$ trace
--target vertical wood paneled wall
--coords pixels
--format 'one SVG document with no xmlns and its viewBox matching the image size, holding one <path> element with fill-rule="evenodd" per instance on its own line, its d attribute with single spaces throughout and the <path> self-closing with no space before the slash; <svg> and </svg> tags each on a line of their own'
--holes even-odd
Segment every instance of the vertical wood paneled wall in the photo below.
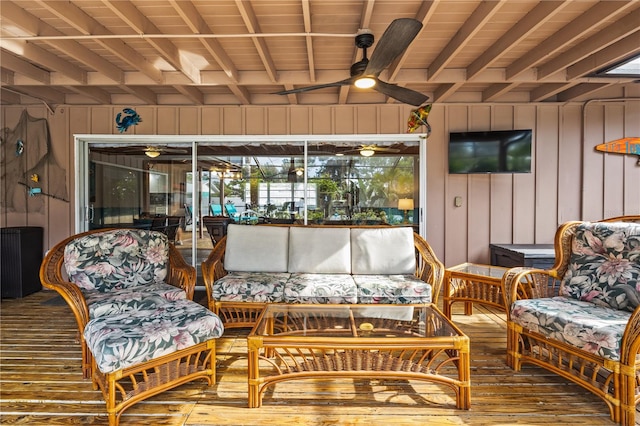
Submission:
<svg viewBox="0 0 640 426">
<path fill-rule="evenodd" d="M 640 136 L 640 101 L 635 98 L 622 101 L 595 101 L 583 104 L 435 104 L 429 116 L 432 132 L 428 142 L 427 181 L 427 238 L 447 267 L 466 261 L 489 263 L 489 243 L 552 243 L 557 225 L 569 220 L 595 220 L 618 215 L 640 213 L 640 166 L 636 165 L 637 156 L 596 153 L 594 145 L 626 136 Z M 136 134 L 223 135 L 388 134 L 405 132 L 410 107 L 402 105 L 363 105 L 359 106 L 325 106 L 219 107 L 141 106 L 136 109 L 144 121 L 127 132 Z M 124 106 L 58 106 L 53 114 L 38 106 L 26 108 L 32 116 L 48 118 L 51 132 L 53 152 L 58 162 L 66 168 L 71 203 L 46 198 L 45 213 L 13 212 L 1 207 L 0 226 L 43 226 L 45 230 L 45 250 L 74 231 L 74 194 L 75 180 L 73 134 L 115 134 L 115 116 Z M 517 129 L 530 127 L 534 132 L 533 172 L 529 174 L 448 175 L 447 146 L 449 131 Z M 2 127 L 14 128 L 24 107 L 1 107 Z M 462 196 L 462 206 L 454 207 L 455 196 Z"/>
</svg>

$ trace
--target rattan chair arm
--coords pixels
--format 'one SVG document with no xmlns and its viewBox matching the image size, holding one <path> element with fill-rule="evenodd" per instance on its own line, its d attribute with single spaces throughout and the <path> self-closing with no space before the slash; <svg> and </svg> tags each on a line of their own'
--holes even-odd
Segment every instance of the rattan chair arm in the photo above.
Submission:
<svg viewBox="0 0 640 426">
<path fill-rule="evenodd" d="M 633 367 L 635 369 L 640 368 L 640 361 L 638 357 L 640 350 L 640 305 L 633 312 L 628 322 L 623 335 L 621 345 L 621 364 Z"/>
<path fill-rule="evenodd" d="M 224 269 L 224 260 L 227 237 L 223 236 L 216 244 L 209 254 L 209 256 L 201 263 L 203 278 L 205 285 L 212 284 L 218 279 L 226 275 L 228 273 Z"/>
<path fill-rule="evenodd" d="M 226 275 L 227 272 L 224 268 L 224 257 L 227 237 L 223 236 L 217 242 L 207 258 L 201 264 L 201 270 L 207 295 L 207 299 L 210 303 L 214 302 L 213 295 L 213 285 L 216 280 Z"/>
<path fill-rule="evenodd" d="M 625 215 L 623 216 L 619 216 L 607 218 L 601 220 L 598 222 L 630 222 L 639 223 L 640 221 L 640 215 Z"/>
<path fill-rule="evenodd" d="M 167 283 L 182 289 L 184 290 L 189 300 L 193 300 L 196 282 L 196 271 L 194 267 L 186 263 L 183 257 L 173 244 L 169 244 L 169 269 L 167 279 Z"/>
<path fill-rule="evenodd" d="M 73 236 L 60 242 L 48 251 L 41 264 L 39 274 L 42 285 L 47 288 L 56 291 L 67 303 L 71 309 L 76 319 L 78 329 L 81 336 L 85 326 L 89 320 L 89 310 L 85 299 L 79 287 L 74 283 L 68 281 L 64 271 L 64 249 L 68 242 L 74 238 Z"/>
<path fill-rule="evenodd" d="M 502 284 L 504 289 L 507 314 L 509 314 L 511 305 L 517 300 L 524 299 L 532 299 L 552 297 L 558 294 L 560 282 L 556 277 L 556 270 L 549 270 L 535 269 L 524 267 L 514 267 L 505 272 L 502 279 Z"/>
<path fill-rule="evenodd" d="M 445 266 L 439 260 L 426 240 L 418 234 L 414 232 L 414 245 L 416 252 L 416 276 L 427 283 L 431 284 L 432 288 L 432 303 L 437 304 L 444 278 Z"/>
</svg>

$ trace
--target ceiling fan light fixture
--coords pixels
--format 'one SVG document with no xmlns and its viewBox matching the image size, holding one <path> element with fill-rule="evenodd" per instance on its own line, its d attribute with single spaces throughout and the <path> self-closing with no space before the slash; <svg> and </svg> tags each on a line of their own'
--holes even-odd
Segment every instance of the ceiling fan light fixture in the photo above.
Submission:
<svg viewBox="0 0 640 426">
<path fill-rule="evenodd" d="M 370 157 L 374 155 L 375 151 L 373 149 L 367 148 L 363 148 L 365 149 L 360 150 L 360 155 L 366 157 Z"/>
<path fill-rule="evenodd" d="M 361 89 L 365 89 L 372 88 L 376 83 L 375 79 L 371 77 L 361 77 L 363 78 L 358 78 L 354 83 L 355 86 Z"/>
<path fill-rule="evenodd" d="M 155 158 L 159 156 L 161 154 L 160 151 L 151 149 L 152 150 L 147 150 L 145 151 L 145 155 L 151 158 Z"/>
</svg>

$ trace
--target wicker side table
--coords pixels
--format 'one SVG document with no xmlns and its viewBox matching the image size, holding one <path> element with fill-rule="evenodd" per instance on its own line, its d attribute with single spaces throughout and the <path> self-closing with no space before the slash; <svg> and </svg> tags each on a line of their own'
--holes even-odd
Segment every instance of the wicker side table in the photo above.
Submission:
<svg viewBox="0 0 640 426">
<path fill-rule="evenodd" d="M 464 263 L 445 270 L 444 278 L 443 301 L 443 312 L 447 318 L 451 319 L 451 308 L 453 303 L 458 302 L 464 302 L 465 306 L 464 311 L 465 315 L 472 315 L 473 303 L 479 303 L 505 310 L 504 290 L 501 281 L 504 274 L 509 268 L 469 263 Z"/>
</svg>

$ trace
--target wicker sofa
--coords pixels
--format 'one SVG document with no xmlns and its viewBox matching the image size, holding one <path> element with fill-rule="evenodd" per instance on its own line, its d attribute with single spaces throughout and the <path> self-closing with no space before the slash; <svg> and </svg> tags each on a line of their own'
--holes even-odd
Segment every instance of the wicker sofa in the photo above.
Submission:
<svg viewBox="0 0 640 426">
<path fill-rule="evenodd" d="M 551 270 L 517 268 L 510 269 L 503 278 L 508 309 L 507 363 L 518 372 L 525 363 L 538 365 L 573 381 L 603 399 L 609 407 L 611 420 L 626 425 L 635 425 L 636 406 L 640 398 L 640 265 L 640 223 L 636 223 L 640 216 L 616 218 L 601 222 L 567 222 L 556 231 L 555 242 L 556 262 Z"/>
<path fill-rule="evenodd" d="M 219 240 L 208 257 L 201 265 L 210 309 L 221 317 L 226 328 L 237 327 L 252 327 L 266 303 L 436 303 L 443 278 L 444 266 L 437 258 L 427 242 L 409 227 L 317 225 L 243 225 L 229 224 L 226 236 Z"/>
<path fill-rule="evenodd" d="M 82 367 L 84 378 L 91 377 L 95 387 L 101 389 L 106 402 L 110 425 L 117 425 L 123 411 L 132 405 L 151 396 L 195 379 L 206 379 L 211 386 L 215 381 L 215 339 L 223 334 L 223 325 L 219 318 L 204 306 L 192 301 L 196 277 L 194 268 L 186 263 L 164 233 L 137 229 L 108 229 L 90 231 L 72 236 L 60 242 L 48 252 L 41 266 L 40 275 L 43 285 L 58 292 L 67 302 L 76 318 L 82 352 Z"/>
</svg>

